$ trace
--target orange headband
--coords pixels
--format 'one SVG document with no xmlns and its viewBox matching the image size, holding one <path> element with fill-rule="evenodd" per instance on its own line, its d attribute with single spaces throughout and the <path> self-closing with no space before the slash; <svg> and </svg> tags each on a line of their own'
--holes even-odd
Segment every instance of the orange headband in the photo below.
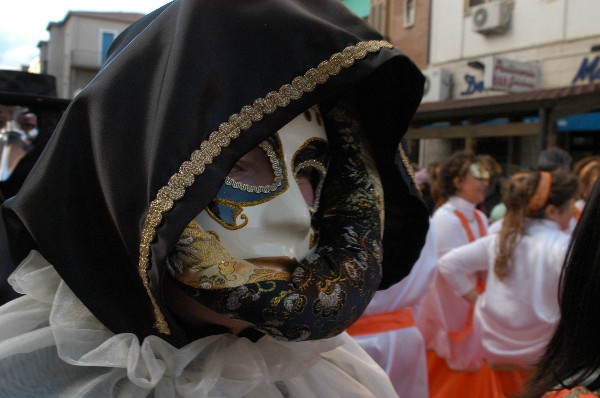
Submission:
<svg viewBox="0 0 600 398">
<path fill-rule="evenodd" d="M 548 201 L 550 195 L 552 182 L 552 173 L 545 171 L 540 171 L 540 177 L 535 189 L 534 193 L 530 199 L 528 203 L 528 208 L 529 214 L 533 214 L 543 209 L 546 205 Z"/>
</svg>

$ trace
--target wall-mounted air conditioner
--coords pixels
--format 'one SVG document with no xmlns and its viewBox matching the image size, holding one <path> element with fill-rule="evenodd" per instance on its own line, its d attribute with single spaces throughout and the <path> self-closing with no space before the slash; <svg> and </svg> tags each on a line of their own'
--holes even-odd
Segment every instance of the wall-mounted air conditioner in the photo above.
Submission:
<svg viewBox="0 0 600 398">
<path fill-rule="evenodd" d="M 424 96 L 423 97 L 422 102 L 433 102 L 446 100 L 450 98 L 452 86 L 452 76 L 449 70 L 442 68 L 431 68 L 422 72 L 425 76 Z"/>
<path fill-rule="evenodd" d="M 495 0 L 471 8 L 472 28 L 473 31 L 483 34 L 496 34 L 505 32 L 509 26 L 511 18 L 513 5 L 507 2 L 499 0 Z"/>
</svg>

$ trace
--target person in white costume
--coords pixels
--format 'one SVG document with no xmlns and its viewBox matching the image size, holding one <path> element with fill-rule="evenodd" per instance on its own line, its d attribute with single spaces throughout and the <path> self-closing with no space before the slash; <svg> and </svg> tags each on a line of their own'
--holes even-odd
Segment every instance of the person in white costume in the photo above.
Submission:
<svg viewBox="0 0 600 398">
<path fill-rule="evenodd" d="M 469 151 L 458 151 L 442 163 L 437 184 L 446 202 L 435 210 L 431 221 L 436 232 L 437 254 L 439 258 L 449 251 L 487 235 L 488 219 L 476 206 L 484 201 L 489 182 L 493 176 L 493 172 L 490 168 L 488 159 L 483 159 Z M 424 336 L 427 348 L 432 350 L 439 356 L 447 361 L 451 369 L 477 369 L 480 363 L 475 350 L 477 346 L 462 338 L 463 331 L 469 328 L 471 311 L 467 302 L 455 296 L 450 286 L 436 271 L 434 277 L 434 282 L 424 300 L 424 307 L 417 323 Z M 480 275 L 474 277 L 473 282 L 482 279 Z M 462 336 L 454 339 L 453 334 Z"/>
<path fill-rule="evenodd" d="M 427 368 L 424 340 L 414 321 L 419 316 L 423 298 L 430 286 L 437 261 L 434 226 L 430 226 L 425 243 L 420 256 L 408 277 L 386 290 L 378 291 L 359 320 L 347 331 L 360 345 L 388 374 L 399 397 L 429 398 Z"/>
<path fill-rule="evenodd" d="M 577 180 L 571 174 L 562 172 L 531 172 L 515 174 L 505 187 L 504 202 L 507 206 L 507 212 L 500 232 L 451 251 L 439 260 L 439 270 L 444 279 L 452 286 L 456 294 L 475 306 L 475 329 L 480 330 L 483 358 L 493 367 L 503 367 L 532 368 L 540 357 L 553 331 L 559 316 L 558 303 L 558 282 L 570 237 L 565 231 L 568 227 L 572 212 L 573 199 L 578 187 Z M 485 291 L 479 295 L 471 278 L 480 271 L 488 271 Z"/>
<path fill-rule="evenodd" d="M 455 152 L 441 167 L 438 182 L 442 195 L 446 200 L 433 214 L 432 222 L 436 227 L 437 253 L 439 257 L 451 250 L 486 235 L 488 224 L 487 218 L 484 213 L 478 210 L 476 206 L 485 200 L 485 195 L 494 171 L 488 164 L 489 160 L 483 158 L 468 151 Z"/>
<path fill-rule="evenodd" d="M 428 226 L 428 211 L 417 191 L 407 159 L 395 151 L 421 99 L 424 77 L 412 62 L 337 0 L 267 0 L 259 2 L 217 2 L 206 0 L 174 0 L 137 21 L 116 38 L 99 73 L 70 104 L 42 155 L 17 195 L 1 204 L 0 266 L 14 270 L 9 282 L 21 296 L 0 307 L 0 397 L 303 397 L 397 397 L 388 376 L 347 333 L 379 288 L 387 288 L 408 275 L 423 246 Z"/>
</svg>

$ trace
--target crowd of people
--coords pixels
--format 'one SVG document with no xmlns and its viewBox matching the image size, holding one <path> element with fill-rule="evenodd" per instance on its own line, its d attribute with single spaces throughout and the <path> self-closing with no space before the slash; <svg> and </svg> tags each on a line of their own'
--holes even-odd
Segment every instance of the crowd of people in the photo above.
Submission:
<svg viewBox="0 0 600 398">
<path fill-rule="evenodd" d="M 415 175 L 432 213 L 430 228 L 433 244 L 423 251 L 413 271 L 430 281 L 408 307 L 416 312 L 415 324 L 422 340 L 413 338 L 410 343 L 414 358 L 427 358 L 413 363 L 427 379 L 413 377 L 407 386 L 397 382 L 403 379 L 393 372 L 410 359 L 399 357 L 400 349 L 390 350 L 385 357 L 382 342 L 373 358 L 391 375 L 400 396 L 441 397 L 465 396 L 492 397 L 537 397 L 563 387 L 572 393 L 598 390 L 598 350 L 583 353 L 585 344 L 596 345 L 593 337 L 578 328 L 596 325 L 597 317 L 589 315 L 597 299 L 586 297 L 587 291 L 578 289 L 596 282 L 594 266 L 597 261 L 598 242 L 591 231 L 600 203 L 593 195 L 594 188 L 599 191 L 600 162 L 597 156 L 587 157 L 575 163 L 568 152 L 555 146 L 541 152 L 537 164 L 506 176 L 492 157 L 466 151 L 455 152 L 448 158 L 417 171 Z M 382 334 L 390 338 L 390 331 L 377 332 L 377 319 L 367 314 L 370 334 L 355 337 L 370 354 L 377 339 L 384 342 Z M 493 193 L 492 181 L 499 181 L 501 196 L 494 202 L 485 203 Z M 401 334 L 396 342 L 386 342 L 387 347 L 402 346 Z M 413 394 L 416 383 L 421 387 L 420 395 Z M 435 263 L 429 267 L 418 267 L 421 262 Z M 569 324 L 561 316 L 569 311 Z M 386 291 L 376 295 L 394 294 Z"/>
<path fill-rule="evenodd" d="M 600 350 L 595 333 L 600 325 L 600 300 L 595 290 L 600 283 L 600 155 L 574 161 L 566 151 L 552 147 L 541 152 L 538 163 L 508 176 L 492 156 L 462 150 L 417 171 L 399 145 L 422 98 L 423 77 L 412 61 L 338 1 L 266 0 L 259 5 L 190 0 L 174 0 L 134 23 L 116 39 L 98 76 L 70 104 L 41 96 L 0 96 L 0 184 L 0 397 L 406 397 L 417 398 L 600 397 Z"/>
</svg>

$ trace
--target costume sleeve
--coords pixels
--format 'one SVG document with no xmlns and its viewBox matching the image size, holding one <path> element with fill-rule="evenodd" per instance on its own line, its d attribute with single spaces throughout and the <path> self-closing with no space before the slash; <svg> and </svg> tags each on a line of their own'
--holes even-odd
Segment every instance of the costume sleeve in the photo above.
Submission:
<svg viewBox="0 0 600 398">
<path fill-rule="evenodd" d="M 489 264 L 489 256 L 488 247 L 491 242 L 491 237 L 486 237 L 452 250 L 440 258 L 438 264 L 438 269 L 441 276 L 450 284 L 457 295 L 462 296 L 472 290 L 476 287 L 473 281 L 477 279 L 473 277 L 477 272 L 488 270 Z"/>
<path fill-rule="evenodd" d="M 381 218 L 383 196 L 379 195 L 373 179 L 377 179 L 377 175 L 368 165 L 365 146 L 359 144 L 360 138 L 348 129 L 330 136 L 331 160 L 322 193 L 319 211 L 316 216 L 315 225 L 320 236 L 316 253 L 303 260 L 292 273 L 291 281 L 270 280 L 217 289 L 201 289 L 176 281 L 182 289 L 202 304 L 223 315 L 248 322 L 256 329 L 284 340 L 301 340 L 325 338 L 339 334 L 347 328 L 361 315 L 381 282 L 382 243 Z"/>
</svg>

